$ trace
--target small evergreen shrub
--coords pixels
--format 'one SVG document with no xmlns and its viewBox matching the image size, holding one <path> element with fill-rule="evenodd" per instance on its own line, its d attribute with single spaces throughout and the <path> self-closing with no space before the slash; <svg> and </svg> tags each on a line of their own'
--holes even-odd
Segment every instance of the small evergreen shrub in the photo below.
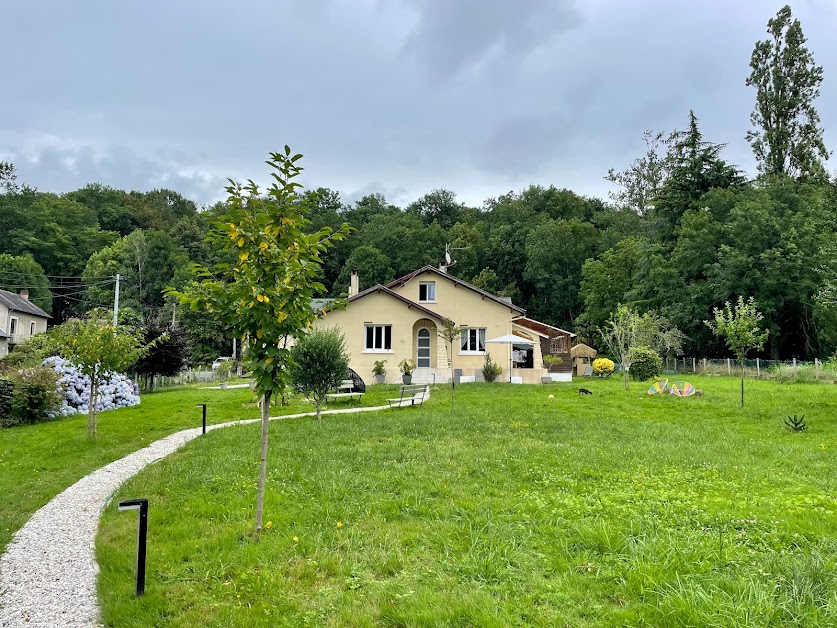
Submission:
<svg viewBox="0 0 837 628">
<path fill-rule="evenodd" d="M 786 429 L 790 432 L 795 433 L 799 433 L 803 432 L 807 430 L 807 426 L 804 415 L 797 417 L 797 415 L 789 416 L 784 421 Z"/>
<path fill-rule="evenodd" d="M 632 361 L 630 367 L 630 375 L 633 379 L 643 381 L 651 379 L 659 375 L 662 369 L 662 358 L 651 348 L 644 346 L 631 348 L 630 353 Z"/>
<path fill-rule="evenodd" d="M 594 360 L 592 364 L 593 370 L 594 375 L 602 376 L 610 374 L 614 371 L 615 365 L 613 361 L 607 358 L 599 358 Z"/>
<path fill-rule="evenodd" d="M 502 372 L 502 367 L 497 363 L 491 360 L 490 353 L 486 353 L 483 367 L 482 368 L 482 372 L 485 382 L 494 382 Z"/>
</svg>

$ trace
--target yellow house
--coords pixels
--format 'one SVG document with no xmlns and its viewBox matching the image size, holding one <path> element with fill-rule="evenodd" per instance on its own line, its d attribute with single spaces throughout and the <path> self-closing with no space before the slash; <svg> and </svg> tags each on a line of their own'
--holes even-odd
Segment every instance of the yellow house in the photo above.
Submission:
<svg viewBox="0 0 837 628">
<path fill-rule="evenodd" d="M 316 327 L 339 327 L 345 336 L 352 369 L 369 384 L 375 380 L 372 371 L 375 361 L 386 360 L 387 383 L 400 382 L 399 362 L 406 359 L 414 360 L 417 367 L 413 374 L 413 383 L 447 383 L 451 375 L 451 358 L 455 371 L 461 371 L 461 381 L 481 381 L 486 352 L 504 369 L 498 380 L 520 383 L 539 383 L 544 375 L 556 380 L 569 378 L 569 373 L 548 373 L 543 364 L 542 352 L 544 328 L 561 331 L 525 318 L 525 310 L 505 299 L 489 293 L 432 266 L 426 266 L 385 286 L 379 284 L 359 293 L 357 273 L 352 273 L 348 302 L 345 309 L 330 312 L 317 320 Z M 446 318 L 465 330 L 453 344 L 453 356 L 449 355 L 450 348 L 438 334 Z M 489 340 L 510 335 L 519 337 L 522 343 L 496 344 Z"/>
</svg>

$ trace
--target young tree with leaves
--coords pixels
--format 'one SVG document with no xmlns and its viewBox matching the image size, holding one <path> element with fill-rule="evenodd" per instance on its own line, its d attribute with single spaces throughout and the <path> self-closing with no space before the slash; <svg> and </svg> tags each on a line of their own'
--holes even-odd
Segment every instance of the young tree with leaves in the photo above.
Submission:
<svg viewBox="0 0 837 628">
<path fill-rule="evenodd" d="M 448 345 L 448 352 L 451 374 L 451 407 L 454 408 L 454 398 L 455 384 L 454 379 L 453 344 L 460 336 L 463 328 L 457 326 L 453 320 L 447 318 L 443 320 L 441 327 L 437 329 L 437 336 Z"/>
<path fill-rule="evenodd" d="M 756 88 L 756 106 L 751 115 L 751 121 L 755 129 L 748 132 L 747 137 L 762 173 L 775 176 L 808 177 L 821 177 L 826 173 L 823 163 L 829 156 L 823 138 L 823 129 L 813 101 L 819 96 L 823 75 L 823 67 L 815 65 L 813 56 L 805 45 L 806 41 L 799 20 L 793 18 L 790 6 L 785 5 L 768 23 L 769 38 L 756 43 L 750 62 L 751 73 L 745 84 Z"/>
<path fill-rule="evenodd" d="M 758 309 L 755 300 L 751 296 L 746 303 L 740 295 L 734 309 L 728 301 L 723 309 L 714 308 L 714 320 L 703 321 L 719 337 L 724 339 L 729 349 L 736 355 L 741 367 L 741 407 L 744 407 L 744 367 L 747 353 L 752 350 L 761 350 L 768 337 L 768 331 L 760 329 L 760 323 L 764 317 Z"/>
<path fill-rule="evenodd" d="M 632 360 L 632 348 L 640 344 L 641 330 L 641 316 L 632 308 L 619 304 L 606 323 L 604 328 L 598 329 L 603 341 L 612 355 L 618 357 L 622 366 L 623 383 L 625 390 L 629 390 L 629 372 Z"/>
<path fill-rule="evenodd" d="M 251 180 L 246 186 L 230 181 L 226 206 L 208 239 L 217 246 L 235 254 L 234 263 L 217 265 L 213 269 L 197 268 L 203 280 L 183 294 L 169 288 L 166 293 L 195 309 L 202 308 L 235 329 L 242 339 L 248 338 L 248 345 L 244 357 L 252 373 L 257 394 L 261 397 L 261 447 L 255 518 L 254 537 L 258 540 L 262 527 L 267 462 L 270 402 L 272 397 L 285 395 L 291 386 L 289 339 L 299 341 L 309 330 L 317 315 L 311 303 L 312 298 L 325 292 L 325 288 L 317 279 L 325 251 L 349 232 L 349 226 L 344 223 L 337 232 L 326 226 L 314 233 L 307 233 L 310 195 L 303 198 L 299 192 L 301 185 L 293 180 L 304 170 L 296 163 L 303 157 L 286 146 L 283 152 L 271 154 L 267 163 L 272 169 L 273 182 L 267 190 L 262 190 Z"/>
<path fill-rule="evenodd" d="M 347 375 L 349 367 L 349 357 L 346 352 L 344 335 L 337 329 L 326 329 L 314 331 L 300 338 L 291 351 L 291 374 L 294 390 L 303 394 L 316 405 L 317 420 L 321 422 L 321 409 L 328 395 Z"/>
<path fill-rule="evenodd" d="M 85 319 L 73 319 L 50 331 L 51 342 L 57 353 L 77 366 L 79 370 L 90 378 L 87 432 L 88 438 L 95 440 L 97 436 L 97 419 L 98 387 L 103 377 L 110 373 L 123 373 L 145 355 L 151 346 L 144 343 L 140 331 L 125 325 L 114 328 L 105 311 L 95 310 Z"/>
</svg>

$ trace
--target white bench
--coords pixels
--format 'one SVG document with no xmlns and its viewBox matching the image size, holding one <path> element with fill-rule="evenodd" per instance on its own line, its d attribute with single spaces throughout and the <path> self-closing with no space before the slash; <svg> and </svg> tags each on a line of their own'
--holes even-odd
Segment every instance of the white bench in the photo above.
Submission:
<svg viewBox="0 0 837 628">
<path fill-rule="evenodd" d="M 340 384 L 336 387 L 337 392 L 328 394 L 326 397 L 327 401 L 334 401 L 347 398 L 352 399 L 356 397 L 359 402 L 364 394 L 363 392 L 352 392 L 354 385 L 354 380 L 349 379 L 345 380 L 342 380 Z"/>
<path fill-rule="evenodd" d="M 426 384 L 418 384 L 414 385 L 404 385 L 400 387 L 400 398 L 387 399 L 390 408 L 417 405 L 421 406 L 429 391 L 429 386 Z"/>
</svg>

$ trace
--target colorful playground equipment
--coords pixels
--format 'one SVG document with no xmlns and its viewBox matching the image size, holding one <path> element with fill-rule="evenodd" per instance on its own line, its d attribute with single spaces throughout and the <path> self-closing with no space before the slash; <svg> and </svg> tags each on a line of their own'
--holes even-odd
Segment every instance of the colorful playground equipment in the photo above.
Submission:
<svg viewBox="0 0 837 628">
<path fill-rule="evenodd" d="M 687 382 L 680 381 L 674 383 L 670 389 L 670 393 L 676 396 L 681 397 L 687 397 L 692 396 L 696 394 L 696 390 L 693 385 Z"/>
<path fill-rule="evenodd" d="M 647 393 L 650 395 L 657 394 L 661 394 L 668 391 L 668 379 L 665 378 L 660 380 L 655 383 L 648 389 Z"/>
<path fill-rule="evenodd" d="M 652 385 L 647 392 L 649 395 L 658 394 L 662 394 L 667 392 L 678 397 L 687 397 L 700 394 L 691 383 L 683 381 L 678 381 L 674 383 L 669 387 L 669 379 L 663 378 Z"/>
</svg>

